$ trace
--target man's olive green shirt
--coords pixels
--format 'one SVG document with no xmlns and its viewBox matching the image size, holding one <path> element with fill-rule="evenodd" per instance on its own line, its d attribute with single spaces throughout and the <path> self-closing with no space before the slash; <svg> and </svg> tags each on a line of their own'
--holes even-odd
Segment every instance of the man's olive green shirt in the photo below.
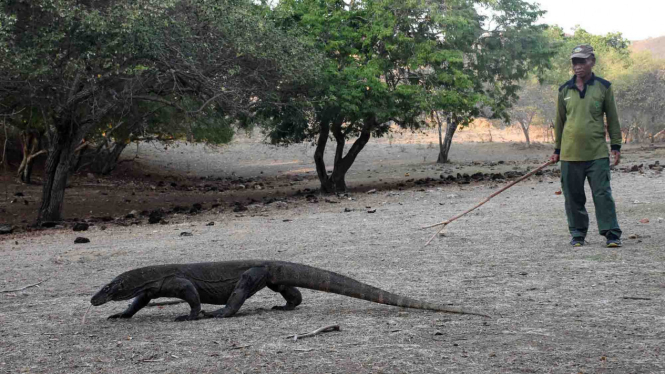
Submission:
<svg viewBox="0 0 665 374">
<path fill-rule="evenodd" d="M 611 83 L 594 75 L 585 84 L 584 90 L 580 92 L 575 84 L 576 76 L 559 88 L 555 129 L 555 138 L 556 146 L 555 153 L 560 154 L 560 161 L 589 161 L 609 157 L 604 120 L 606 114 L 611 147 L 612 150 L 620 150 L 622 139 L 617 109 Z"/>
</svg>

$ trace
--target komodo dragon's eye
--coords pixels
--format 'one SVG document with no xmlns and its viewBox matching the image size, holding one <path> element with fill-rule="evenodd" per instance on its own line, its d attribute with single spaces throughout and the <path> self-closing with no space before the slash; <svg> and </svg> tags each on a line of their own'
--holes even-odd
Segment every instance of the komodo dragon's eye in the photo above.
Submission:
<svg viewBox="0 0 665 374">
<path fill-rule="evenodd" d="M 111 288 L 107 285 L 105 286 L 104 286 L 102 290 L 105 292 L 106 292 Z"/>
</svg>

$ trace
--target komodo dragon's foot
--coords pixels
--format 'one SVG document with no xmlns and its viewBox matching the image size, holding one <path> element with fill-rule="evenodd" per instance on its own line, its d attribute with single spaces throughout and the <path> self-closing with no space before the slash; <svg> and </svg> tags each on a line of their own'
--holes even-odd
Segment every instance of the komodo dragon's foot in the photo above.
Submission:
<svg viewBox="0 0 665 374">
<path fill-rule="evenodd" d="M 199 314 L 193 317 L 189 314 L 176 317 L 174 321 L 176 322 L 189 321 L 198 320 L 204 317 L 205 315 L 205 310 L 204 312 L 203 310 L 199 312 Z"/>
<path fill-rule="evenodd" d="M 118 314 L 114 314 L 107 317 L 107 319 L 127 319 L 132 318 L 132 315 L 127 314 L 123 313 L 116 313 Z"/>
</svg>

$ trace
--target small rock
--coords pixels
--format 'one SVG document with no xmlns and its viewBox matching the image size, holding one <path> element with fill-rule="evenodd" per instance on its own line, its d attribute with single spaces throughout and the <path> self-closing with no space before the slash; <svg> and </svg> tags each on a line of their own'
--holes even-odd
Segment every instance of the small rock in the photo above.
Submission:
<svg viewBox="0 0 665 374">
<path fill-rule="evenodd" d="M 101 227 L 100 225 L 100 230 L 104 231 L 105 230 L 107 229 L 107 226 L 103 225 Z"/>
<path fill-rule="evenodd" d="M 207 222 L 206 226 L 213 226 L 216 224 L 212 221 L 208 223 Z"/>
<path fill-rule="evenodd" d="M 13 195 L 15 196 L 18 197 L 22 197 L 25 195 L 21 192 L 17 192 Z"/>
<path fill-rule="evenodd" d="M 154 224 L 158 223 L 162 220 L 164 213 L 162 209 L 157 209 L 150 212 L 148 221 L 150 224 Z"/>
<path fill-rule="evenodd" d="M 182 237 L 190 237 L 194 235 L 190 232 L 181 232 L 180 235 Z"/>
<path fill-rule="evenodd" d="M 76 244 L 89 243 L 90 241 L 90 239 L 83 237 L 77 237 L 74 242 Z"/>
<path fill-rule="evenodd" d="M 73 228 L 73 231 L 87 231 L 89 227 L 89 224 L 84 222 L 78 222 L 80 223 L 76 223 Z"/>
<path fill-rule="evenodd" d="M 41 227 L 46 228 L 51 228 L 55 227 L 58 223 L 53 221 L 46 221 L 41 223 Z"/>
<path fill-rule="evenodd" d="M 372 189 L 366 192 L 368 194 L 374 194 L 378 191 L 376 189 Z"/>
<path fill-rule="evenodd" d="M 345 207 L 344 212 L 352 212 L 352 209 L 348 208 L 346 208 Z"/>
<path fill-rule="evenodd" d="M 368 210 L 367 213 L 375 213 L 376 211 L 376 209 L 371 209 L 373 210 Z"/>
<path fill-rule="evenodd" d="M 632 234 L 627 238 L 632 239 L 637 239 L 638 237 L 638 235 L 636 234 Z"/>
<path fill-rule="evenodd" d="M 233 209 L 233 212 L 238 212 L 247 211 L 248 209 L 247 207 L 238 202 L 237 201 Z"/>
<path fill-rule="evenodd" d="M 658 217 L 657 220 L 658 223 L 660 223 L 664 221 L 665 219 L 662 217 Z"/>
<path fill-rule="evenodd" d="M 0 235 L 8 234 L 12 233 L 14 228 L 12 225 L 6 224 L 0 224 Z"/>
</svg>

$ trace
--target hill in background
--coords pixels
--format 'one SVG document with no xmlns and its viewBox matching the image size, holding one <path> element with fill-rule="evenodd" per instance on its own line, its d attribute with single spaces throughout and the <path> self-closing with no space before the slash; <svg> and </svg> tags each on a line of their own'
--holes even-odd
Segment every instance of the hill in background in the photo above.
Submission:
<svg viewBox="0 0 665 374">
<path fill-rule="evenodd" d="M 634 52 L 638 52 L 646 50 L 651 51 L 653 57 L 658 58 L 665 59 L 665 36 L 661 36 L 661 37 L 645 39 L 646 40 L 633 41 L 631 47 Z"/>
</svg>

